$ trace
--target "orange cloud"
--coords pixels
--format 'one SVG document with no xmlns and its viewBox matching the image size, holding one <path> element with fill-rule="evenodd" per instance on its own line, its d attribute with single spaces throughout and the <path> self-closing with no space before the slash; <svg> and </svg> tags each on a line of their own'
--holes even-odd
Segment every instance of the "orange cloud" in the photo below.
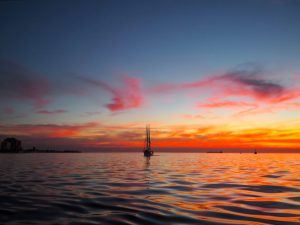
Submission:
<svg viewBox="0 0 300 225">
<path fill-rule="evenodd" d="M 299 146 L 300 142 L 299 138 L 300 134 L 300 124 L 293 123 L 293 126 L 279 126 L 271 128 L 236 129 L 227 127 L 213 126 L 188 125 L 176 126 L 158 126 L 152 129 L 153 147 L 156 149 L 207 149 L 248 149 L 253 150 L 254 148 L 261 149 L 280 149 L 285 152 L 288 149 L 300 150 Z M 144 140 L 144 127 L 137 125 L 130 126 L 126 125 L 122 126 L 110 126 L 92 122 L 90 123 L 67 125 L 48 124 L 44 125 L 12 125 L 10 126 L 0 125 L 0 137 L 13 136 L 19 137 L 28 146 L 51 146 L 55 148 L 64 148 L 89 149 L 102 150 L 106 148 L 119 150 L 131 148 L 142 149 Z"/>
</svg>

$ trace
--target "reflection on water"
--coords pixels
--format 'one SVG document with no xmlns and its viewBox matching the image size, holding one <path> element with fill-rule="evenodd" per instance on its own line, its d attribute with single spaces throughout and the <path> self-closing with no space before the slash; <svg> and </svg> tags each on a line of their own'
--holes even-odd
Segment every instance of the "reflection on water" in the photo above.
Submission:
<svg viewBox="0 0 300 225">
<path fill-rule="evenodd" d="M 6 224 L 136 224 L 300 224 L 300 154 L 231 154 L 163 153 L 148 160 L 138 153 L 105 153 L 97 154 L 0 154 L 0 222 Z"/>
</svg>

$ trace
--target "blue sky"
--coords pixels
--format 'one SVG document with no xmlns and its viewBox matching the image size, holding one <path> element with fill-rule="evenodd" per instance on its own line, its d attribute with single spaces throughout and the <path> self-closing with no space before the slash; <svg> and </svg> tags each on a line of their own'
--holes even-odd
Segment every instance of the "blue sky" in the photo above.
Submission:
<svg viewBox="0 0 300 225">
<path fill-rule="evenodd" d="M 299 11 L 300 5 L 299 1 L 271 1 L 263 0 L 261 1 L 91 1 L 87 5 L 82 1 L 72 1 L 54 2 L 50 1 L 8 2 L 1 2 L 1 58 L 18 61 L 34 69 L 52 76 L 59 76 L 69 73 L 87 74 L 91 76 L 103 77 L 128 73 L 146 78 L 150 75 L 159 80 L 166 80 L 170 75 L 182 80 L 182 72 L 191 78 L 221 69 L 227 69 L 242 63 L 252 61 L 264 63 L 268 66 L 292 69 L 299 69 L 297 60 L 300 50 L 299 40 L 300 32 L 299 22 L 300 18 Z"/>
</svg>

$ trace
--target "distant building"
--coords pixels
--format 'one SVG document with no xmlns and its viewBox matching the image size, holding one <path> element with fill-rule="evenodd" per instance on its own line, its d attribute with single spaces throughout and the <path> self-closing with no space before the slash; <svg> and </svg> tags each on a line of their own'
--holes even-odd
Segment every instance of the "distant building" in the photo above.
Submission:
<svg viewBox="0 0 300 225">
<path fill-rule="evenodd" d="M 8 138 L 4 139 L 1 143 L 1 152 L 18 152 L 22 151 L 22 148 L 21 141 L 15 138 Z"/>
</svg>

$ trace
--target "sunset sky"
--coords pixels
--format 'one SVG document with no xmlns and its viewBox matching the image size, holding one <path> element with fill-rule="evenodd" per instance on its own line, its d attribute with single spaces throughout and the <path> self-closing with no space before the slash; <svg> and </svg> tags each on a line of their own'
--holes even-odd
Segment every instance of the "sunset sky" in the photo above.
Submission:
<svg viewBox="0 0 300 225">
<path fill-rule="evenodd" d="M 300 150 L 300 0 L 279 0 L 219 1 L 215 0 L 159 1 L 114 1 L 9 1 L 0 1 L 1 28 L 0 43 L 0 138 L 11 136 L 19 138 L 27 149 L 34 146 L 38 148 L 91 150 L 142 149 L 145 125 L 151 124 L 154 148 L 169 150 L 175 149 L 190 150 L 224 149 L 247 150 L 259 149 L 283 151 Z"/>
</svg>

